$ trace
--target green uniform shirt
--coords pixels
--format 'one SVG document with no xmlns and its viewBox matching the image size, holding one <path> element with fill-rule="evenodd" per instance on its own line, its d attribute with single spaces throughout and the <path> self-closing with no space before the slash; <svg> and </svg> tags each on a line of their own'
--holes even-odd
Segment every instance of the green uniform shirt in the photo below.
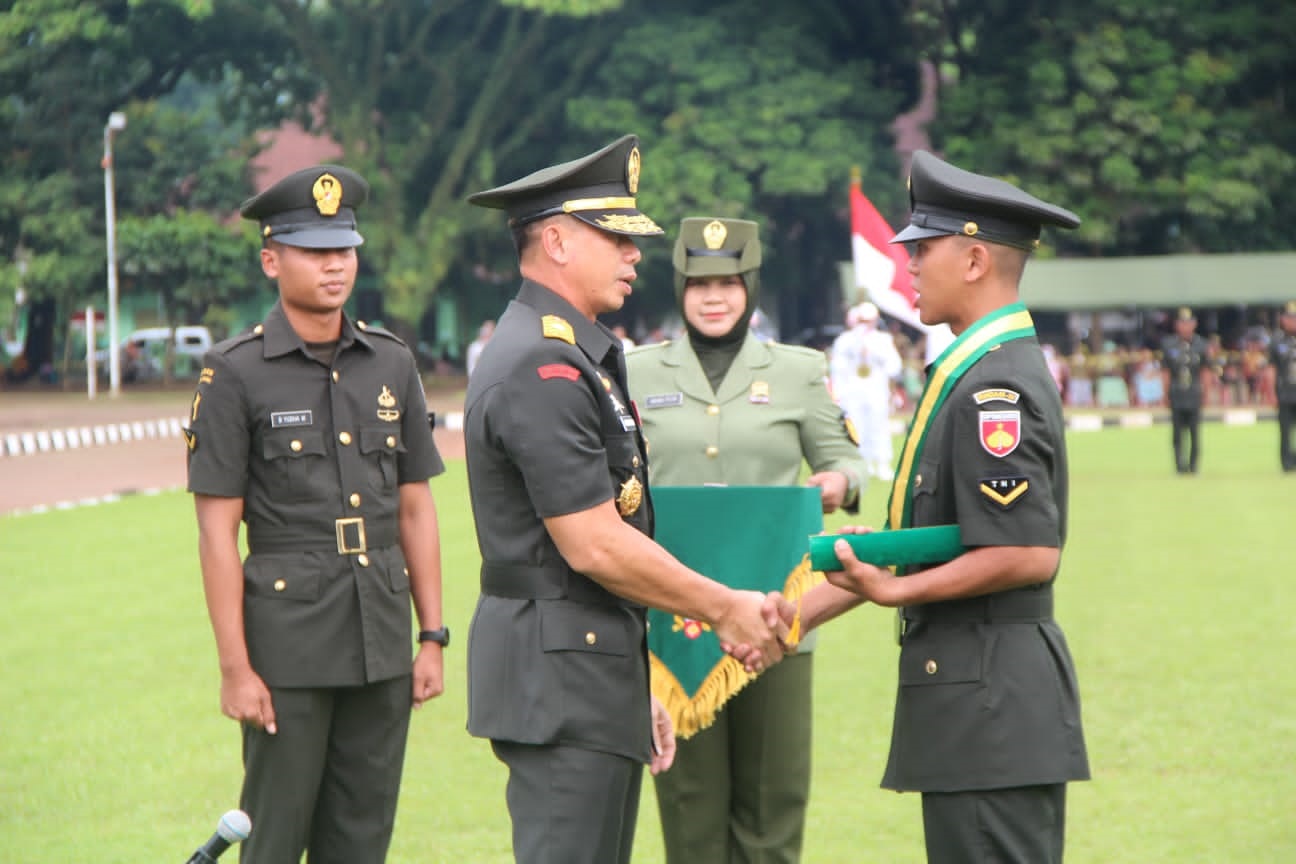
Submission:
<svg viewBox="0 0 1296 864">
<path fill-rule="evenodd" d="M 277 304 L 256 330 L 218 344 L 205 357 L 189 420 L 188 490 L 196 494 L 243 499 L 249 554 L 244 564 L 244 629 L 252 667 L 272 687 L 352 686 L 408 674 L 411 670 L 409 579 L 398 540 L 399 484 L 425 481 L 445 469 L 433 441 L 422 385 L 412 353 L 398 338 L 378 328 L 359 329 L 346 318 L 331 367 L 311 356 Z M 351 550 L 359 549 L 361 524 L 364 530 L 364 551 L 339 552 L 340 539 Z"/>
<path fill-rule="evenodd" d="M 1202 407 L 1201 373 L 1207 362 L 1207 343 L 1201 336 L 1195 334 L 1187 341 L 1174 335 L 1163 342 L 1163 362 L 1169 373 L 1169 400 L 1172 408 L 1188 409 Z"/>
</svg>

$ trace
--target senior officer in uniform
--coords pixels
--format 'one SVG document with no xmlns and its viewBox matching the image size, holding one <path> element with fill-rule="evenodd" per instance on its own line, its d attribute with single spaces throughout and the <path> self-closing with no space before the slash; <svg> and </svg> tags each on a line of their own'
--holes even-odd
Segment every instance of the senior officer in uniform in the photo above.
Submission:
<svg viewBox="0 0 1296 864">
<path fill-rule="evenodd" d="M 824 355 L 821 351 L 760 341 L 748 327 L 758 296 L 761 246 L 755 221 L 709 218 L 682 219 L 673 255 L 676 297 L 686 328 L 686 338 L 632 350 L 626 358 L 631 392 L 640 409 L 645 435 L 652 444 L 650 480 L 653 487 L 716 484 L 739 486 L 798 486 L 803 462 L 811 466 L 807 484 L 819 487 L 825 513 L 847 505 L 854 512 L 867 471 L 850 426 L 828 390 Z M 800 857 L 810 782 L 813 640 L 802 640 L 796 653 L 749 684 L 726 703 L 711 726 L 678 743 L 674 766 L 655 780 L 668 862 L 795 861 Z"/>
<path fill-rule="evenodd" d="M 1296 426 L 1296 301 L 1289 301 L 1283 309 L 1279 321 L 1279 329 L 1270 341 L 1270 361 L 1275 370 L 1275 377 L 1280 443 L 1280 464 L 1284 472 L 1296 471 L 1296 451 L 1293 444 L 1293 430 Z"/>
<path fill-rule="evenodd" d="M 220 663 L 222 711 L 241 723 L 245 774 L 241 803 L 255 829 L 240 849 L 244 864 L 297 864 L 306 849 L 312 864 L 383 862 L 392 832 L 411 708 L 441 693 L 443 685 L 442 648 L 449 639 L 442 620 L 438 524 L 428 480 L 443 471 L 412 352 L 391 333 L 352 320 L 342 311 L 358 272 L 355 209 L 367 198 L 368 186 L 358 174 L 338 165 L 321 165 L 291 174 L 243 205 L 242 216 L 261 223 L 263 272 L 277 282 L 279 299 L 261 324 L 206 354 L 187 429 L 189 489 L 195 496 L 203 581 Z M 410 595 L 423 632 L 417 655 L 411 664 Z M 247 524 L 248 558 L 239 562 L 239 522 Z"/>
<path fill-rule="evenodd" d="M 465 435 L 469 484 L 482 562 L 480 595 L 469 637 L 469 732 L 491 740 L 495 754 L 509 767 L 507 795 L 516 861 L 604 864 L 630 861 L 643 762 L 655 772 L 668 766 L 675 750 L 670 721 L 659 704 L 650 704 L 643 606 L 650 605 L 711 623 L 753 670 L 779 658 L 780 647 L 761 617 L 763 594 L 732 590 L 685 567 L 650 539 L 653 521 L 642 432 L 627 390 L 621 342 L 595 317 L 620 308 L 631 289 L 640 255 L 634 238 L 663 232 L 635 206 L 642 162 L 637 137 L 626 136 L 589 155 L 469 197 L 472 204 L 506 210 L 519 254 L 522 286 L 502 316 L 470 380 L 466 399 Z"/>
<path fill-rule="evenodd" d="M 1080 221 L 1073 213 L 1040 200 L 1003 181 L 966 172 L 920 150 L 914 155 L 911 178 L 911 223 L 891 241 L 915 244 L 910 266 L 923 324 L 948 323 L 958 339 L 935 361 L 903 449 L 889 502 L 889 529 L 957 524 L 964 552 L 947 563 L 898 573 L 860 562 L 842 539 L 834 547 L 844 566 L 803 598 L 799 612 L 783 600 L 780 616 L 812 628 L 866 600 L 901 609 L 899 681 L 890 754 L 882 785 L 892 790 L 921 792 L 927 855 L 930 862 L 1061 862 L 1063 854 L 1066 782 L 1089 778 L 1076 678 L 1065 638 L 1053 615 L 1053 587 L 1066 537 L 1068 476 L 1062 407 L 1026 309 L 1018 300 L 1018 281 L 1043 224 L 1074 229 Z"/>
<path fill-rule="evenodd" d="M 1162 355 L 1167 377 L 1172 426 L 1172 442 L 1177 472 L 1181 474 L 1198 473 L 1199 431 L 1203 399 L 1202 372 L 1208 362 L 1208 347 L 1206 341 L 1196 333 L 1197 321 L 1191 309 L 1183 306 L 1178 311 L 1174 326 L 1175 333 L 1163 342 Z M 1186 436 L 1188 444 L 1186 451 L 1183 443 Z"/>
</svg>

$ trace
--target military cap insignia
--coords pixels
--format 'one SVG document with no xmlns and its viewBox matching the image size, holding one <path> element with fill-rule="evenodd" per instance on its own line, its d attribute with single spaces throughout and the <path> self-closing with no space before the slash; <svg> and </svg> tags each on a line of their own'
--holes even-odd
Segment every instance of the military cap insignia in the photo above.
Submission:
<svg viewBox="0 0 1296 864">
<path fill-rule="evenodd" d="M 572 345 L 576 345 L 574 331 L 570 323 L 562 317 L 550 314 L 542 316 L 542 333 L 545 338 L 558 339 Z"/>
<path fill-rule="evenodd" d="M 1005 457 L 1014 451 L 1020 442 L 1021 432 L 1020 411 L 981 411 L 979 415 L 979 439 L 984 449 L 990 454 L 999 458 Z"/>
<path fill-rule="evenodd" d="M 1007 402 L 1011 404 L 1017 404 L 1020 399 L 1020 393 L 1011 389 L 1003 388 L 992 388 L 979 391 L 973 394 L 973 399 L 977 405 L 981 405 L 991 401 L 998 401 Z"/>
<path fill-rule="evenodd" d="M 543 365 L 537 368 L 537 373 L 542 380 L 548 380 L 558 378 L 575 381 L 580 377 L 581 373 L 577 368 L 568 364 L 556 363 Z"/>
<path fill-rule="evenodd" d="M 393 422 L 399 419 L 401 413 L 396 407 L 397 401 L 386 385 L 383 385 L 382 390 L 377 399 L 379 407 L 376 413 L 378 419 L 389 422 Z"/>
<path fill-rule="evenodd" d="M 638 187 L 641 169 L 641 155 L 638 147 L 634 146 L 631 150 L 627 158 L 627 184 L 628 190 L 631 195 L 636 195 Z"/>
<path fill-rule="evenodd" d="M 643 496 L 643 486 L 636 476 L 632 476 L 622 484 L 617 498 L 617 509 L 620 515 L 624 517 L 630 516 L 637 512 L 642 502 Z"/>
<path fill-rule="evenodd" d="M 725 225 L 718 220 L 712 220 L 703 228 L 703 239 L 707 249 L 712 250 L 718 250 L 722 248 L 728 233 Z"/>
<path fill-rule="evenodd" d="M 749 401 L 753 404 L 768 404 L 770 401 L 770 388 L 768 382 L 757 380 L 752 383 L 750 390 Z"/>
<path fill-rule="evenodd" d="M 979 490 L 986 498 L 1005 509 L 1009 507 L 1027 493 L 1029 486 L 1026 476 L 1010 476 L 1004 477 L 984 478 L 980 480 Z"/>
<path fill-rule="evenodd" d="M 321 215 L 330 216 L 336 215 L 341 205 L 343 189 L 341 184 L 336 177 L 329 173 L 324 173 L 313 183 L 312 194 L 317 208 Z"/>
</svg>

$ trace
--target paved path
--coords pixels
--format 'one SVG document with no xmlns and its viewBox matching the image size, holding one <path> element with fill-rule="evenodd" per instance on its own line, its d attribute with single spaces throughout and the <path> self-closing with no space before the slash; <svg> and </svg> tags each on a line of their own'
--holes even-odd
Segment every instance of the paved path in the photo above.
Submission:
<svg viewBox="0 0 1296 864">
<path fill-rule="evenodd" d="M 82 393 L 0 390 L 0 514 L 13 514 L 150 491 L 183 488 L 185 481 L 185 448 L 179 427 L 187 413 L 192 390 L 175 390 L 168 392 L 126 393 L 114 400 L 102 394 L 92 401 Z M 444 459 L 463 458 L 462 435 L 457 429 L 437 428 L 436 441 Z M 429 403 L 442 419 L 462 410 L 460 390 L 447 395 L 429 394 Z"/>
</svg>

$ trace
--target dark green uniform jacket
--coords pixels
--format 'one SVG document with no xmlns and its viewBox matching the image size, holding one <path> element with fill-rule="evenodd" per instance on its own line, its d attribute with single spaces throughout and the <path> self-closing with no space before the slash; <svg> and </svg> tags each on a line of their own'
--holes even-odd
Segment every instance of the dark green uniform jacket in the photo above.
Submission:
<svg viewBox="0 0 1296 864">
<path fill-rule="evenodd" d="M 1270 346 L 1270 361 L 1275 369 L 1276 377 L 1275 381 L 1277 401 L 1281 404 L 1296 404 L 1296 335 L 1279 330 L 1274 333 Z"/>
<path fill-rule="evenodd" d="M 561 297 L 539 284 L 527 280 L 501 317 L 469 383 L 466 400 L 465 439 L 470 490 L 482 560 L 481 593 L 468 639 L 469 732 L 475 736 L 523 743 L 576 745 L 647 761 L 650 757 L 649 688 L 644 608 L 608 592 L 596 582 L 570 569 L 545 530 L 543 518 L 582 512 L 614 498 L 624 521 L 651 535 L 652 512 L 641 433 L 625 387 L 625 364 L 619 341 L 606 327 L 587 319 Z"/>
<path fill-rule="evenodd" d="M 948 792 L 1060 783 L 1089 777 L 1075 672 L 1063 633 L 1053 618 L 1053 582 L 1043 586 L 903 609 L 905 627 L 899 664 L 899 683 L 890 756 L 882 786 L 898 790 Z M 963 374 L 932 421 L 913 479 L 912 527 L 957 523 L 964 546 L 1062 546 L 1066 537 L 1067 465 L 1061 402 L 1036 339 L 1014 339 L 989 352 Z"/>
<path fill-rule="evenodd" d="M 1202 401 L 1201 373 L 1207 362 L 1207 343 L 1201 336 L 1194 334 L 1190 340 L 1184 340 L 1175 335 L 1165 340 L 1162 351 L 1163 363 L 1169 374 L 1169 405 L 1175 409 L 1186 409 L 1201 408 Z"/>
<path fill-rule="evenodd" d="M 244 564 L 245 637 L 253 669 L 272 687 L 354 686 L 410 674 L 412 664 L 409 580 L 398 539 L 399 484 L 423 481 L 445 470 L 433 442 L 422 386 L 412 353 L 398 338 L 378 328 L 363 329 L 346 319 L 331 368 L 312 357 L 277 303 L 261 326 L 217 345 L 207 354 L 191 410 L 188 490 L 200 494 L 243 499 L 249 555 Z"/>
</svg>

